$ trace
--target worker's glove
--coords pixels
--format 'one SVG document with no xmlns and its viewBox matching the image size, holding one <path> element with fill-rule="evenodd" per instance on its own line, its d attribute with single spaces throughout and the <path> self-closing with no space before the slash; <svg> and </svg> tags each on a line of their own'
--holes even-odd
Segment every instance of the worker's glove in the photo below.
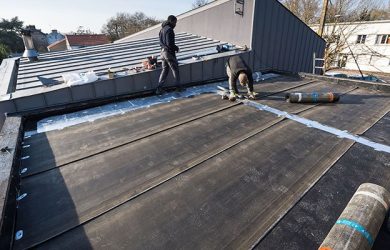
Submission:
<svg viewBox="0 0 390 250">
<path fill-rule="evenodd" d="M 229 96 L 229 100 L 233 102 L 236 101 L 236 94 L 233 92 L 231 92 Z"/>
<path fill-rule="evenodd" d="M 257 93 L 252 91 L 253 92 L 248 92 L 248 99 L 255 100 L 256 99 Z"/>
<path fill-rule="evenodd" d="M 237 99 L 244 99 L 244 96 L 240 94 L 236 94 L 235 92 L 231 92 L 229 96 L 229 100 L 231 101 L 235 101 Z"/>
</svg>

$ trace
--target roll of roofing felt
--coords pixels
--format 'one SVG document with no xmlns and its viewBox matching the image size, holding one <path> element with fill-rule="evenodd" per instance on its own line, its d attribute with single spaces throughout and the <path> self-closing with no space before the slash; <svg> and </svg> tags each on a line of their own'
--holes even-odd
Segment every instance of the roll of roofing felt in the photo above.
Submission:
<svg viewBox="0 0 390 250">
<path fill-rule="evenodd" d="M 291 103 L 331 103 L 339 101 L 340 97 L 338 94 L 329 92 L 330 93 L 320 93 L 314 92 L 312 93 L 287 93 L 285 97 L 286 101 L 290 102 Z"/>
<path fill-rule="evenodd" d="M 389 208 L 390 202 L 390 193 L 382 187 L 374 184 L 366 183 L 360 186 L 325 239 L 319 248 L 319 250 L 333 250 L 346 249 L 350 250 L 359 249 L 371 249 L 374 243 L 376 237 L 382 225 Z"/>
</svg>

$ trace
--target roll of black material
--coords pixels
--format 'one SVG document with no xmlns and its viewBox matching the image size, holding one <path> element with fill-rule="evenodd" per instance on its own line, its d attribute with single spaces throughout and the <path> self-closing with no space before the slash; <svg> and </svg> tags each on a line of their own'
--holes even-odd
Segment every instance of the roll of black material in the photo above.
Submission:
<svg viewBox="0 0 390 250">
<path fill-rule="evenodd" d="M 290 102 L 291 103 L 331 103 L 338 102 L 340 98 L 340 95 L 335 93 L 327 92 L 329 93 L 322 93 L 315 92 L 311 93 L 287 93 L 285 97 L 286 101 Z"/>
<path fill-rule="evenodd" d="M 360 186 L 344 210 L 319 248 L 319 250 L 367 250 L 371 249 L 377 236 L 382 224 L 389 209 L 390 203 L 390 194 L 384 187 L 369 183 L 365 183 Z"/>
</svg>

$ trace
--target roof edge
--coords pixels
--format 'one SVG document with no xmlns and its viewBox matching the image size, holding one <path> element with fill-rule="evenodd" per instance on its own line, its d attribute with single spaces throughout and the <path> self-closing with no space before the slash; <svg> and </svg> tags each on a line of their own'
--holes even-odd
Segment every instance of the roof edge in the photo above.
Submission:
<svg viewBox="0 0 390 250">
<path fill-rule="evenodd" d="M 201 7 L 187 11 L 177 16 L 176 16 L 178 20 L 185 18 L 198 13 L 202 12 L 211 8 L 222 4 L 233 0 L 216 0 L 214 1 L 209 3 Z M 118 43 L 126 40 L 133 37 L 147 32 L 157 28 L 161 26 L 161 23 L 158 24 L 138 32 L 122 38 L 118 40 L 114 41 L 114 43 Z"/>
<path fill-rule="evenodd" d="M 325 26 L 332 25 L 348 25 L 363 24 L 367 24 L 384 23 L 390 23 L 390 19 L 388 20 L 381 20 L 367 21 L 363 21 L 347 22 L 330 23 L 326 23 Z M 310 27 L 315 27 L 319 26 L 319 24 L 310 24 Z"/>
<path fill-rule="evenodd" d="M 312 79 L 325 80 L 336 84 L 360 87 L 365 89 L 381 91 L 388 93 L 390 93 L 390 84 L 381 83 L 366 81 L 350 79 L 333 77 L 320 75 L 316 75 L 314 74 L 302 72 L 298 74 L 303 77 L 311 78 Z"/>
<path fill-rule="evenodd" d="M 15 187 L 17 184 L 17 180 L 19 175 L 18 170 L 18 157 L 20 154 L 20 150 L 19 146 L 22 139 L 23 123 L 23 119 L 20 117 L 7 117 L 1 130 L 0 137 L 0 147 L 5 149 L 8 153 L 2 153 L 0 156 L 0 166 L 2 166 L 0 188 L 0 210 L 1 214 L 0 219 L 0 234 L 1 238 L 0 245 L 0 249 L 9 249 L 12 244 L 14 227 L 14 221 L 16 214 L 16 203 L 17 191 Z"/>
</svg>

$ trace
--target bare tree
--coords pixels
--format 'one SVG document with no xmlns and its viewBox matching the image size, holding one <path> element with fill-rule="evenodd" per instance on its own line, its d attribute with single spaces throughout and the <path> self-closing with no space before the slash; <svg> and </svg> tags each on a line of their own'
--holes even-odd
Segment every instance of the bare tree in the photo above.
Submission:
<svg viewBox="0 0 390 250">
<path fill-rule="evenodd" d="M 308 25 L 318 21 L 318 19 L 320 11 L 320 7 L 319 0 L 282 0 L 281 2 L 292 12 L 299 18 Z"/>
<path fill-rule="evenodd" d="M 193 4 L 192 3 L 192 8 L 195 9 L 203 6 L 209 3 L 209 1 L 207 0 L 195 0 Z"/>
<path fill-rule="evenodd" d="M 79 26 L 76 32 L 71 32 L 78 35 L 90 35 L 94 33 L 88 28 L 84 28 L 83 26 Z"/>
<path fill-rule="evenodd" d="M 329 0 L 326 22 L 327 23 L 324 38 L 326 40 L 325 59 L 325 66 L 326 70 L 329 69 L 344 57 L 350 56 L 351 54 L 348 47 L 348 40 L 355 31 L 359 28 L 359 24 L 351 25 L 345 22 L 378 20 L 390 18 L 390 2 L 388 6 L 384 6 L 383 0 Z M 280 0 L 287 8 L 308 25 L 312 25 L 318 22 L 322 0 Z M 367 51 L 367 56 L 370 52 L 372 55 L 381 56 L 375 51 Z"/>
<path fill-rule="evenodd" d="M 115 17 L 111 17 L 103 27 L 102 32 L 108 35 L 112 41 L 122 38 L 140 31 L 157 24 L 161 22 L 154 18 L 146 16 L 143 12 L 137 12 L 133 14 L 125 13 L 117 13 Z"/>
<path fill-rule="evenodd" d="M 328 70 L 339 62 L 344 60 L 343 57 L 353 56 L 355 60 L 356 57 L 349 48 L 348 40 L 351 40 L 351 35 L 356 33 L 360 28 L 362 24 L 356 23 L 352 24 L 348 22 L 361 21 L 369 21 L 370 19 L 371 11 L 380 8 L 381 4 L 381 0 L 331 0 L 327 14 L 326 21 L 328 23 L 326 32 L 324 38 L 327 42 L 325 52 L 325 69 Z M 361 51 L 359 55 L 372 55 L 373 51 L 370 52 L 368 46 L 366 46 L 366 52 Z"/>
</svg>

